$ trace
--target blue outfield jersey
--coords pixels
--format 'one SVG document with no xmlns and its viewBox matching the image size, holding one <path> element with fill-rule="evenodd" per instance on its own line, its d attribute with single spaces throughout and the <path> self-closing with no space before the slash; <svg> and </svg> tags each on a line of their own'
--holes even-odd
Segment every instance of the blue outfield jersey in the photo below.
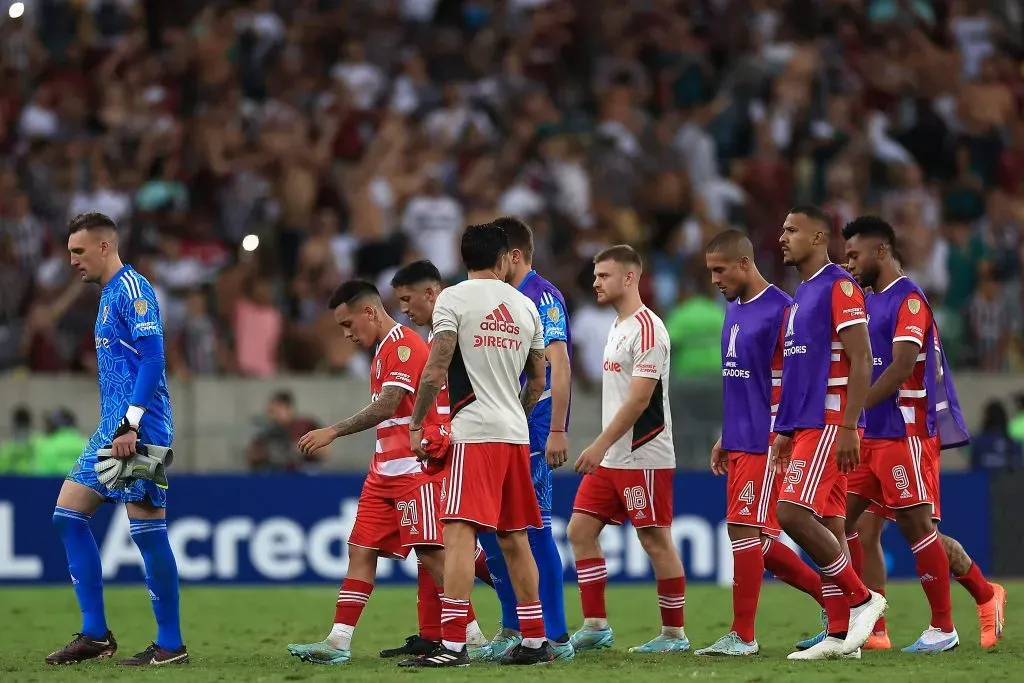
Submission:
<svg viewBox="0 0 1024 683">
<path fill-rule="evenodd" d="M 68 478 L 93 488 L 111 500 L 136 501 L 148 497 L 159 507 L 165 503 L 165 493 L 151 482 L 137 481 L 124 491 L 110 491 L 98 484 L 93 469 L 97 450 L 112 442 L 116 430 L 127 411 L 139 371 L 140 355 L 134 344 L 143 337 L 163 335 L 159 306 L 151 284 L 127 264 L 103 287 L 94 328 L 100 400 L 100 422 Z M 159 383 L 152 399 L 147 406 L 139 426 L 140 442 L 161 446 L 170 446 L 173 439 L 173 421 L 165 371 L 162 368 Z"/>
</svg>

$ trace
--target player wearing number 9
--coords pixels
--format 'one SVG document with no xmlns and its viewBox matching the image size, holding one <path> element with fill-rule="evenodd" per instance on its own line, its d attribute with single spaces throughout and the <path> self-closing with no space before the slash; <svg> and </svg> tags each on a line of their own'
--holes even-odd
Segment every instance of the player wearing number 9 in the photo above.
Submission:
<svg viewBox="0 0 1024 683">
<path fill-rule="evenodd" d="M 740 656 L 757 654 L 760 648 L 755 638 L 754 624 L 764 569 L 821 602 L 821 581 L 817 574 L 777 538 L 782 533 L 775 513 L 782 476 L 777 476 L 768 456 L 780 394 L 783 357 L 782 321 L 792 299 L 765 280 L 753 260 L 753 245 L 743 233 L 729 229 L 716 236 L 706 248 L 706 261 L 713 283 L 729 302 L 722 334 L 724 420 L 721 437 L 712 449 L 710 467 L 716 475 L 727 475 L 727 522 L 734 560 L 732 630 L 709 647 L 696 651 L 702 656 Z"/>
</svg>

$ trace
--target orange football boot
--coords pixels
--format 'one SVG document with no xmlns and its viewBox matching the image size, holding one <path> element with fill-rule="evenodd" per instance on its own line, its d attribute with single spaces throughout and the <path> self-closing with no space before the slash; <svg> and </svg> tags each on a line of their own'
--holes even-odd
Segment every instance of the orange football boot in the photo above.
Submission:
<svg viewBox="0 0 1024 683">
<path fill-rule="evenodd" d="M 1006 599 L 1005 589 L 1000 584 L 990 583 L 993 589 L 994 596 L 990 601 L 977 606 L 978 615 L 981 629 L 980 643 L 982 648 L 992 648 L 1003 635 L 1004 621 L 1004 611 Z"/>
</svg>

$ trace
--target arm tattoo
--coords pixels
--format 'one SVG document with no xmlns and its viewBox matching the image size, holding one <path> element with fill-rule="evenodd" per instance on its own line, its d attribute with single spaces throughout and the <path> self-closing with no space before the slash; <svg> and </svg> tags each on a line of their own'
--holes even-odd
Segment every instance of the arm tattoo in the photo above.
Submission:
<svg viewBox="0 0 1024 683">
<path fill-rule="evenodd" d="M 962 576 L 968 572 L 973 562 L 960 543 L 955 539 L 940 533 L 939 538 L 948 557 L 950 568 L 955 576 Z"/>
<path fill-rule="evenodd" d="M 420 426 L 430 409 L 434 404 L 441 388 L 445 383 L 449 367 L 457 346 L 458 338 L 457 332 L 451 331 L 442 331 L 434 335 L 429 356 L 421 376 L 411 419 L 411 426 Z"/>
<path fill-rule="evenodd" d="M 374 427 L 393 416 L 406 391 L 398 386 L 388 386 L 383 388 L 376 401 L 372 402 L 356 414 L 332 426 L 333 429 L 338 436 L 345 436 L 366 430 Z"/>
<path fill-rule="evenodd" d="M 520 393 L 520 400 L 526 415 L 530 415 L 544 390 L 545 364 L 545 353 L 543 349 L 530 349 L 526 367 L 527 380 Z"/>
</svg>

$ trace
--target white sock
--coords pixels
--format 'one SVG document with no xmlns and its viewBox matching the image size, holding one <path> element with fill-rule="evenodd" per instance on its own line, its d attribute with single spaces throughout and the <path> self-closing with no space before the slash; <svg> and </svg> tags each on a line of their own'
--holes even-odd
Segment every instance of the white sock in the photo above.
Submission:
<svg viewBox="0 0 1024 683">
<path fill-rule="evenodd" d="M 546 638 L 524 638 L 522 641 L 522 646 L 531 649 L 536 649 L 541 648 L 544 644 Z"/>
<path fill-rule="evenodd" d="M 442 643 L 444 647 L 453 652 L 461 652 L 465 647 L 466 643 L 458 643 L 446 640 L 443 640 Z"/>
<path fill-rule="evenodd" d="M 333 648 L 344 650 L 351 650 L 351 640 L 355 627 L 335 622 L 329 635 L 325 640 Z"/>
<path fill-rule="evenodd" d="M 679 639 L 685 639 L 685 634 L 683 627 L 672 627 L 662 625 L 662 635 L 672 638 Z"/>
<path fill-rule="evenodd" d="M 584 627 L 591 630 L 599 630 L 608 628 L 608 622 L 606 618 L 584 618 Z"/>
<path fill-rule="evenodd" d="M 467 624 L 467 636 L 466 634 L 467 643 L 478 642 L 486 640 L 481 628 L 475 619 Z"/>
</svg>

